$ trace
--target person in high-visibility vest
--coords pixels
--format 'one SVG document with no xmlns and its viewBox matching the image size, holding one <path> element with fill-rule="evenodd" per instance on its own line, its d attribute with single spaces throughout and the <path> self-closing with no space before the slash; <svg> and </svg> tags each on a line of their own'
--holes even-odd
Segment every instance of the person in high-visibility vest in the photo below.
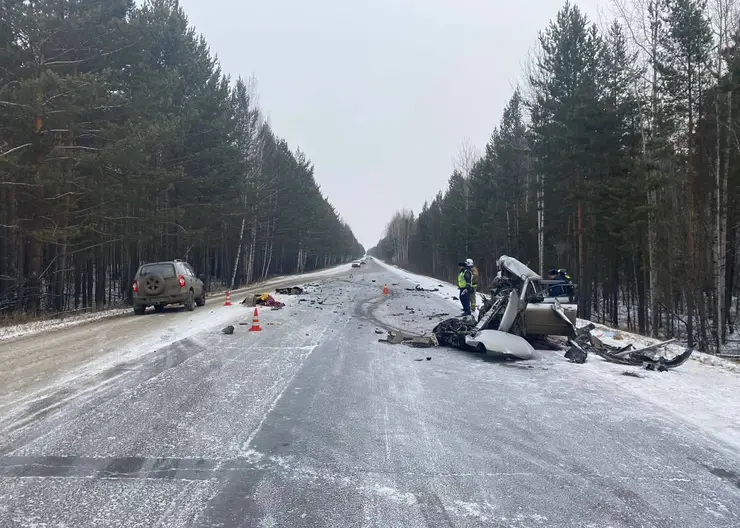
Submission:
<svg viewBox="0 0 740 528">
<path fill-rule="evenodd" d="M 471 270 L 472 276 L 471 280 L 472 292 L 470 298 L 470 307 L 472 313 L 476 310 L 477 302 L 477 293 L 479 276 L 479 272 L 472 259 L 468 258 L 466 262 L 467 267 Z"/>
<path fill-rule="evenodd" d="M 472 281 L 472 272 L 465 261 L 457 263 L 459 267 L 458 282 L 458 287 L 460 291 L 459 295 L 463 310 L 463 315 L 471 315 L 471 309 L 470 302 L 472 292 L 473 294 Z"/>
</svg>

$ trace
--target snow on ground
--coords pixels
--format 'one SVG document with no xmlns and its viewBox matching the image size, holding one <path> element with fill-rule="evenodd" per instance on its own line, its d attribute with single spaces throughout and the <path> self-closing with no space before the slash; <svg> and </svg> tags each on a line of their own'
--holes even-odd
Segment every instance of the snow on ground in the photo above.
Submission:
<svg viewBox="0 0 740 528">
<path fill-rule="evenodd" d="M 61 329 L 82 324 L 127 314 L 132 310 L 129 308 L 118 308 L 104 311 L 67 316 L 58 318 L 37 321 L 0 327 L 0 341 L 8 340 L 27 335 L 37 334 L 45 331 Z"/>
<path fill-rule="evenodd" d="M 103 343 L 97 357 L 73 368 L 63 374 L 48 380 L 46 384 L 38 390 L 15 393 L 0 399 L 0 411 L 5 415 L 0 421 L 13 418 L 13 414 L 9 409 L 13 408 L 22 410 L 24 405 L 43 399 L 61 387 L 67 386 L 73 399 L 83 393 L 93 394 L 112 380 L 107 378 L 95 381 L 91 386 L 88 381 L 106 371 L 129 368 L 143 357 L 185 340 L 190 339 L 198 340 L 213 334 L 220 334 L 221 329 L 228 325 L 237 326 L 240 333 L 252 325 L 254 307 L 241 304 L 241 295 L 239 299 L 233 298 L 233 305 L 228 307 L 220 303 L 209 304 L 192 312 L 170 311 L 163 313 L 146 313 L 141 320 L 149 322 L 153 320 L 159 322 L 153 327 L 143 327 L 141 332 L 127 331 L 126 341 L 107 348 Z M 258 307 L 259 320 L 263 330 L 268 330 L 270 324 L 283 324 L 300 302 L 300 298 L 311 300 L 315 299 L 314 288 L 309 287 L 303 296 L 270 294 L 277 300 L 286 304 L 282 309 L 273 311 L 270 307 Z M 54 343 L 53 338 L 49 337 L 49 342 Z M 70 390 L 73 386 L 79 390 Z"/>
<path fill-rule="evenodd" d="M 407 271 L 396 266 L 390 265 L 375 258 L 376 263 L 399 276 L 401 278 L 413 283 L 412 287 L 417 284 L 421 287 L 429 290 L 437 289 L 440 291 L 433 293 L 452 303 L 461 308 L 460 302 L 451 298 L 459 296 L 459 290 L 455 285 L 431 277 L 415 274 Z"/>
<path fill-rule="evenodd" d="M 693 352 L 691 360 L 668 372 L 654 372 L 636 367 L 613 364 L 594 354 L 590 354 L 585 365 L 568 364 L 559 352 L 539 351 L 542 360 L 555 362 L 556 370 L 566 376 L 571 369 L 579 369 L 588 372 L 590 378 L 599 379 L 656 406 L 656 412 L 662 410 L 688 422 L 740 450 L 740 364 L 703 353 Z M 458 291 L 454 285 L 413 273 L 376 260 L 378 263 L 402 278 L 426 288 L 439 288 L 439 292 L 426 295 L 438 295 L 459 307 L 459 302 L 450 300 Z M 647 337 L 612 329 L 595 323 L 593 333 L 603 342 L 621 347 L 633 342 L 636 347 L 647 346 L 658 341 Z M 680 344 L 667 346 L 669 358 L 682 353 L 684 349 Z M 578 327 L 586 326 L 590 321 L 578 319 Z M 574 376 L 573 383 L 581 383 L 583 378 Z"/>
<path fill-rule="evenodd" d="M 97 312 L 74 315 L 64 314 L 62 316 L 49 319 L 0 327 L 0 342 L 47 331 L 62 329 L 113 317 L 131 314 L 131 307 L 104 310 Z M 234 296 L 246 291 L 257 290 L 261 288 L 268 288 L 278 282 L 284 281 L 288 278 L 300 281 L 322 278 L 351 271 L 351 264 L 342 265 L 314 272 L 288 277 L 278 277 L 259 283 L 251 284 L 244 288 L 233 290 Z M 225 292 L 212 292 L 207 296 L 210 298 L 223 296 Z"/>
<path fill-rule="evenodd" d="M 661 341 L 644 336 L 610 328 L 600 324 L 592 323 L 596 328 L 591 332 L 597 337 L 606 344 L 614 346 L 623 347 L 629 344 L 634 344 L 636 348 L 646 347 Z M 736 374 L 740 374 L 740 364 L 708 354 L 698 352 L 694 352 L 691 357 L 692 360 L 708 365 L 720 368 Z M 672 358 L 679 355 L 684 352 L 685 348 L 679 343 L 670 344 L 665 347 L 667 357 Z M 577 323 L 578 327 L 586 326 L 591 321 L 579 319 Z"/>
<path fill-rule="evenodd" d="M 310 280 L 319 278 L 323 278 L 347 272 L 347 273 L 351 272 L 352 268 L 351 263 L 347 263 L 341 265 L 321 270 L 315 272 L 311 272 L 303 274 L 290 276 L 296 280 Z"/>
</svg>

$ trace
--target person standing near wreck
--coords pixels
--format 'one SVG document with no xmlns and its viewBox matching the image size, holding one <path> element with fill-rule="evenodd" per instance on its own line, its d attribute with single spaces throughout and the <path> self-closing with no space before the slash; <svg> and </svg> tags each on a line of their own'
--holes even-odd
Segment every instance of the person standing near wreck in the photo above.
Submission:
<svg viewBox="0 0 740 528">
<path fill-rule="evenodd" d="M 477 295 L 479 276 L 479 272 L 472 259 L 468 258 L 466 262 L 467 267 L 471 270 L 472 277 L 471 278 L 471 284 L 472 290 L 470 294 L 470 307 L 471 313 L 475 312 L 477 304 Z"/>
<path fill-rule="evenodd" d="M 463 315 L 467 316 L 471 315 L 471 294 L 473 290 L 472 285 L 472 271 L 465 261 L 458 262 L 459 269 L 458 280 L 458 287 L 460 291 L 460 300 L 463 310 Z"/>
</svg>

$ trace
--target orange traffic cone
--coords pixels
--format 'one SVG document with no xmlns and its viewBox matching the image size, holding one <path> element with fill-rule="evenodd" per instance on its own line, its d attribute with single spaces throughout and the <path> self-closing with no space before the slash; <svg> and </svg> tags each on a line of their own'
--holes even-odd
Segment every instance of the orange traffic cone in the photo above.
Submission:
<svg viewBox="0 0 740 528">
<path fill-rule="evenodd" d="M 252 332 L 258 331 L 262 331 L 259 322 L 258 310 L 255 306 L 253 317 L 253 322 L 252 326 L 249 331 Z"/>
<path fill-rule="evenodd" d="M 225 301 L 224 306 L 232 306 L 230 291 L 227 291 L 226 293 L 226 297 Z"/>
<path fill-rule="evenodd" d="M 383 295 L 388 295 L 389 293 L 389 291 L 387 285 L 384 285 L 383 290 Z"/>
</svg>

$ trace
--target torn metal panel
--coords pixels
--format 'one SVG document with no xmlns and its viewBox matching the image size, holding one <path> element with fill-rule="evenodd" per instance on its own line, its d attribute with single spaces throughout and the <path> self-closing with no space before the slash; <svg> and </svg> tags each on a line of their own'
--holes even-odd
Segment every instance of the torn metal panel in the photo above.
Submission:
<svg viewBox="0 0 740 528">
<path fill-rule="evenodd" d="M 542 277 L 527 266 L 519 261 L 515 258 L 503 255 L 497 260 L 497 265 L 520 279 L 542 280 Z"/>
<path fill-rule="evenodd" d="M 656 343 L 639 349 L 635 348 L 633 344 L 628 344 L 623 347 L 615 347 L 604 343 L 589 332 L 587 334 L 583 334 L 576 339 L 579 345 L 585 350 L 595 353 L 607 361 L 622 365 L 639 366 L 649 370 L 665 371 L 680 366 L 690 358 L 693 352 L 693 348 L 687 348 L 679 355 L 668 360 L 660 350 L 666 346 L 675 342 L 675 339 Z"/>
</svg>

